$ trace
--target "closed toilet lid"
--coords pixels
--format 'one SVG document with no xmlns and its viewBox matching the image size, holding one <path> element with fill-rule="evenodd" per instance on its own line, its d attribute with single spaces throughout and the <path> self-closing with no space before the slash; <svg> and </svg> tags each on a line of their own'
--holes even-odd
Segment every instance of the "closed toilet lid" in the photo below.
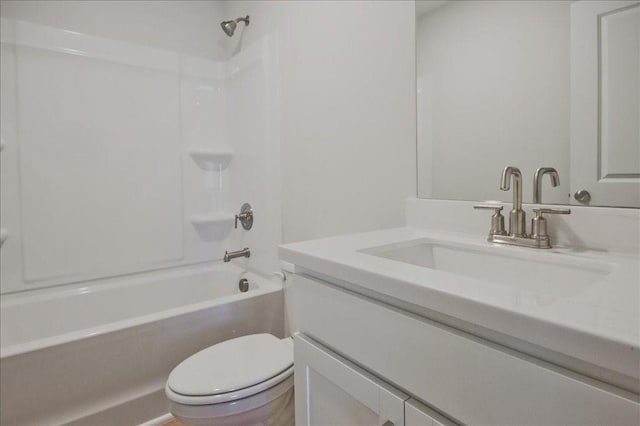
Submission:
<svg viewBox="0 0 640 426">
<path fill-rule="evenodd" d="M 291 344 L 270 334 L 256 334 L 232 339 L 215 345 L 201 351 L 186 359 L 171 372 L 167 384 L 171 390 L 182 395 L 195 396 L 202 396 L 222 394 L 250 387 L 275 377 L 293 365 L 293 350 Z"/>
</svg>

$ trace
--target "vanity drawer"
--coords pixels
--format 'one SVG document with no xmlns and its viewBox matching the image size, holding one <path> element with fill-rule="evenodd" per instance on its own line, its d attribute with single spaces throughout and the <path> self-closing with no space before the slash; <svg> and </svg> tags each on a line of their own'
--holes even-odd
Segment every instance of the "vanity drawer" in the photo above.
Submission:
<svg viewBox="0 0 640 426">
<path fill-rule="evenodd" d="M 465 424 L 510 425 L 532 424 L 543 425 L 640 425 L 640 403 L 607 390 L 601 383 L 482 340 L 451 328 L 391 307 L 306 276 L 294 275 L 294 308 L 300 331 L 312 337 L 453 418 Z"/>
</svg>

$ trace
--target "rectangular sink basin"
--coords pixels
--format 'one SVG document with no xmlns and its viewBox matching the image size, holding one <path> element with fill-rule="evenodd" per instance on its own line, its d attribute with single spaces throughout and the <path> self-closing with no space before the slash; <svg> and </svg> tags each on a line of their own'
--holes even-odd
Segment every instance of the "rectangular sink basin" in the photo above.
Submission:
<svg viewBox="0 0 640 426">
<path fill-rule="evenodd" d="M 565 297 L 579 292 L 611 273 L 612 265 L 605 263 L 600 263 L 570 255 L 534 249 L 515 249 L 508 247 L 478 246 L 431 240 L 415 240 L 362 250 L 361 252 L 379 257 L 417 266 L 490 282 L 515 289 L 519 289 Z"/>
</svg>

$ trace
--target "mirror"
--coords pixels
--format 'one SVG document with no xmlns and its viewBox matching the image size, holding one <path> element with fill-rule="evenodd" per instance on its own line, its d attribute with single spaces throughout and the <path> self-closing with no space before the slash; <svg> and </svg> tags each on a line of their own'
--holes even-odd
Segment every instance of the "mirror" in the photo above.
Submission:
<svg viewBox="0 0 640 426">
<path fill-rule="evenodd" d="M 549 176 L 542 176 L 542 203 L 640 207 L 640 6 L 639 1 L 416 1 L 416 22 L 418 198 L 511 202 L 512 193 L 499 190 L 500 175 L 505 166 L 516 166 L 522 171 L 523 202 L 533 202 L 533 175 L 539 167 L 554 167 L 558 173 L 561 183 L 555 188 Z"/>
</svg>

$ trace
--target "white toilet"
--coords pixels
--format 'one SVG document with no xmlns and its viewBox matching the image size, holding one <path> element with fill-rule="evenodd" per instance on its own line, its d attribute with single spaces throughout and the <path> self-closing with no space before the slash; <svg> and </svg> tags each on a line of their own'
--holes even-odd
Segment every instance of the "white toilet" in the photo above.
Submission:
<svg viewBox="0 0 640 426">
<path fill-rule="evenodd" d="M 286 426 L 294 424 L 293 363 L 293 344 L 291 338 L 279 339 L 271 334 L 254 334 L 233 339 L 214 345 L 191 356 L 178 365 L 170 374 L 164 391 L 170 402 L 170 411 L 179 420 L 188 425 L 245 425 L 281 425 Z"/>
</svg>

